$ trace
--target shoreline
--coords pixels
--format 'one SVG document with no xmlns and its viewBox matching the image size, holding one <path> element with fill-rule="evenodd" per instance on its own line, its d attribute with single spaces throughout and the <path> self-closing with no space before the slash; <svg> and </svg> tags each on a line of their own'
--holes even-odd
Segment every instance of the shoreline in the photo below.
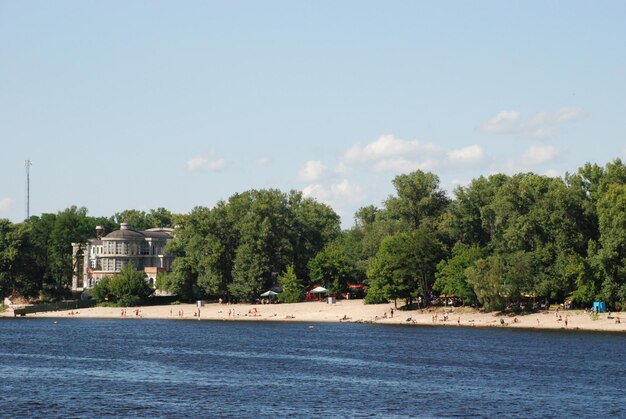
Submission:
<svg viewBox="0 0 626 419">
<path fill-rule="evenodd" d="M 600 313 L 596 320 L 582 310 L 543 311 L 536 313 L 513 316 L 494 313 L 484 313 L 472 308 L 464 307 L 440 307 L 411 311 L 398 310 L 391 304 L 365 305 L 362 300 L 341 300 L 332 305 L 316 301 L 286 304 L 255 305 L 251 304 L 229 304 L 209 303 L 199 308 L 201 317 L 197 317 L 198 307 L 193 304 L 130 307 L 126 308 L 114 307 L 95 307 L 82 309 L 32 313 L 24 317 L 29 318 L 94 318 L 188 320 L 289 322 L 344 323 L 358 323 L 382 325 L 427 326 L 434 327 L 468 327 L 543 330 L 586 331 L 626 333 L 626 314 L 620 312 L 612 314 L 610 319 L 608 313 Z M 14 317 L 13 309 L 6 309 L 0 316 L 4 318 Z M 619 316 L 621 323 L 615 323 Z M 126 316 L 122 315 L 124 309 Z"/>
</svg>

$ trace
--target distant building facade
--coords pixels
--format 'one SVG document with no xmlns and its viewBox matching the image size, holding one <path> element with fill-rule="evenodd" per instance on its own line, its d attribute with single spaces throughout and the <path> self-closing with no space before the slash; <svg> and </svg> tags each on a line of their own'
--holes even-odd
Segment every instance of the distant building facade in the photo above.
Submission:
<svg viewBox="0 0 626 419">
<path fill-rule="evenodd" d="M 124 266 L 133 265 L 137 270 L 145 272 L 147 281 L 153 286 L 158 272 L 168 272 L 171 268 L 174 256 L 165 252 L 165 247 L 168 242 L 173 239 L 173 228 L 154 228 L 143 231 L 133 230 L 128 223 L 120 223 L 120 229 L 103 236 L 103 231 L 101 227 L 96 227 L 96 238 L 90 240 L 86 243 L 73 243 L 74 273 L 72 280 L 72 289 L 76 290 L 93 288 L 101 278 L 109 277 L 121 271 Z"/>
</svg>

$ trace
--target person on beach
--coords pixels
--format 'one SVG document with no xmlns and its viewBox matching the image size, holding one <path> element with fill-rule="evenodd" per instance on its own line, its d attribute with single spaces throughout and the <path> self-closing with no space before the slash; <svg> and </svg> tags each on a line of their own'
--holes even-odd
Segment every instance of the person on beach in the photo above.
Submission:
<svg viewBox="0 0 626 419">
<path fill-rule="evenodd" d="M 394 312 L 393 306 L 390 310 L 390 317 L 393 318 Z"/>
</svg>

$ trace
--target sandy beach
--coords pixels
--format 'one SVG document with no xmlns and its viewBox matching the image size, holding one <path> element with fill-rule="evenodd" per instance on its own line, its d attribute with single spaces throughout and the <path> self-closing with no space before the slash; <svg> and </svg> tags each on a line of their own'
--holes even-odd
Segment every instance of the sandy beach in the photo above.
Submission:
<svg viewBox="0 0 626 419">
<path fill-rule="evenodd" d="M 191 304 L 134 307 L 126 308 L 123 316 L 123 308 L 105 307 L 97 307 L 66 311 L 45 312 L 28 314 L 27 318 L 106 318 L 145 319 L 244 321 L 332 322 L 355 322 L 381 324 L 462 327 L 483 327 L 578 330 L 589 331 L 626 332 L 626 317 L 619 313 L 601 313 L 594 319 L 590 314 L 580 310 L 560 310 L 558 314 L 554 310 L 525 315 L 511 316 L 494 313 L 483 313 L 471 308 L 461 307 L 441 307 L 424 310 L 403 311 L 395 309 L 392 304 L 365 305 L 362 300 L 342 300 L 332 304 L 321 302 L 306 302 L 290 304 L 276 304 L 266 305 L 209 303 L 200 308 L 198 318 L 198 306 Z M 4 317 L 14 317 L 13 310 L 9 309 L 0 314 Z"/>
</svg>

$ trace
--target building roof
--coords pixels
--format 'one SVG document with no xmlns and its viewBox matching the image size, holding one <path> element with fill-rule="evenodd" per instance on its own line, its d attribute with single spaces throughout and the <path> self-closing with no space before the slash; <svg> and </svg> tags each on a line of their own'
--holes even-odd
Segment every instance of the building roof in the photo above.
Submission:
<svg viewBox="0 0 626 419">
<path fill-rule="evenodd" d="M 152 228 L 144 231 L 132 230 L 129 223 L 120 223 L 120 229 L 110 233 L 105 236 L 106 239 L 135 239 L 135 240 L 148 238 L 161 239 L 171 239 L 172 235 L 173 229 L 169 228 Z"/>
<path fill-rule="evenodd" d="M 128 229 L 120 229 L 122 230 L 117 230 L 110 233 L 104 237 L 108 239 L 110 238 L 125 239 L 142 239 L 146 236 L 142 232 L 134 230 Z"/>
<path fill-rule="evenodd" d="M 169 232 L 151 231 L 142 231 L 145 236 L 145 237 L 154 238 L 160 238 L 167 239 L 172 238 L 172 236 Z"/>
<path fill-rule="evenodd" d="M 141 232 L 147 237 L 154 238 L 161 238 L 165 239 L 172 238 L 172 234 L 173 230 L 172 228 L 165 228 L 160 227 L 156 228 L 151 228 Z"/>
</svg>

